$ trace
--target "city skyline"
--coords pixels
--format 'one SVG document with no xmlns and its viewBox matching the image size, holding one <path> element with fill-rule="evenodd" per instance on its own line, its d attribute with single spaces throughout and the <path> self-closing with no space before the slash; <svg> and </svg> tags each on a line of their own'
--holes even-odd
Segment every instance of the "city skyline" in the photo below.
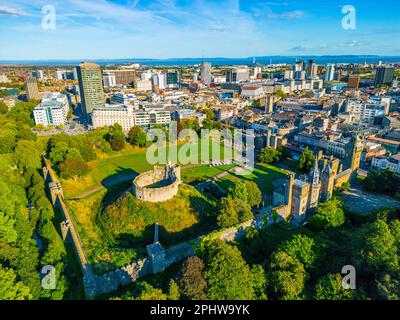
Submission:
<svg viewBox="0 0 400 320">
<path fill-rule="evenodd" d="M 397 56 L 400 51 L 395 41 L 391 41 L 391 37 L 396 37 L 400 31 L 400 24 L 395 14 L 392 1 L 382 0 L 380 5 L 369 11 L 371 1 L 352 1 L 351 5 L 355 8 L 356 26 L 354 30 L 343 29 L 342 20 L 346 15 L 341 12 L 346 3 L 327 1 L 252 1 L 146 1 L 142 0 L 114 1 L 86 1 L 70 0 L 52 3 L 55 10 L 55 29 L 44 29 L 41 22 L 49 9 L 42 9 L 50 3 L 40 0 L 29 1 L 24 0 L 10 1 L 0 1 L 0 23 L 3 46 L 0 50 L 0 60 L 95 59 L 116 59 L 130 57 L 159 59 L 204 57 L 227 57 L 231 58 L 272 55 L 302 56 L 309 55 L 370 55 Z"/>
</svg>

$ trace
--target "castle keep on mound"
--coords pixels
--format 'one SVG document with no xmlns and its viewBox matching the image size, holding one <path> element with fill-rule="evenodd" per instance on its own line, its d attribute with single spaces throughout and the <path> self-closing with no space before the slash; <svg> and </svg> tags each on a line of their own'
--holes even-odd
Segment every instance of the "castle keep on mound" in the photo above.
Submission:
<svg viewBox="0 0 400 320">
<path fill-rule="evenodd" d="M 164 167 L 155 166 L 153 170 L 142 173 L 133 180 L 133 193 L 139 200 L 151 202 L 160 202 L 168 200 L 174 197 L 178 192 L 178 188 L 181 181 L 180 165 L 169 163 Z"/>
</svg>

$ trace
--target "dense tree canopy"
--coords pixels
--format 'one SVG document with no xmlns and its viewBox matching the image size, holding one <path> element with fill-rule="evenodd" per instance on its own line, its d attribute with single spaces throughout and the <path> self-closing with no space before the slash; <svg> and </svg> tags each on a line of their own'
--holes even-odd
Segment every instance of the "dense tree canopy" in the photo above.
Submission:
<svg viewBox="0 0 400 320">
<path fill-rule="evenodd" d="M 303 292 L 307 276 L 303 264 L 293 257 L 282 251 L 279 251 L 272 254 L 269 265 L 270 269 L 270 283 L 271 288 L 278 299 L 290 300 L 291 299 L 301 299 L 303 296 Z"/>
<path fill-rule="evenodd" d="M 305 235 L 298 234 L 293 236 L 291 240 L 285 241 L 278 246 L 278 250 L 285 252 L 292 257 L 295 258 L 303 264 L 307 268 L 313 266 L 315 262 L 318 257 L 318 252 L 317 245 L 313 239 Z"/>
<path fill-rule="evenodd" d="M 208 284 L 208 298 L 212 300 L 246 300 L 255 298 L 255 293 L 253 280 L 253 276 L 249 267 L 242 257 L 240 251 L 235 247 L 225 243 L 222 241 L 213 240 L 203 243 L 202 255 L 204 256 L 206 268 L 205 266 L 204 276 Z"/>
<path fill-rule="evenodd" d="M 145 147 L 147 143 L 147 135 L 145 131 L 140 127 L 139 126 L 135 126 L 131 128 L 128 134 L 128 142 L 132 145 L 140 147 Z"/>
<path fill-rule="evenodd" d="M 300 157 L 299 164 L 299 168 L 305 173 L 311 170 L 311 169 L 314 165 L 315 161 L 315 157 L 312 151 L 307 148 L 302 152 L 302 153 Z"/>
<path fill-rule="evenodd" d="M 3 269 L 0 264 L 0 300 L 25 300 L 33 298 L 30 293 L 29 288 L 20 281 L 17 281 L 15 272 L 11 269 Z"/>
<path fill-rule="evenodd" d="M 345 217 L 342 202 L 337 198 L 332 198 L 329 200 L 321 203 L 317 206 L 315 214 L 309 219 L 309 222 L 312 227 L 319 230 L 330 228 L 336 228 L 342 225 L 345 221 Z"/>
<path fill-rule="evenodd" d="M 339 274 L 329 274 L 322 277 L 317 281 L 315 288 L 314 298 L 318 300 L 344 300 L 351 299 L 353 295 L 352 289 L 344 289 L 342 285 L 342 276 Z"/>
<path fill-rule="evenodd" d="M 205 300 L 207 297 L 206 293 L 207 283 L 202 274 L 204 269 L 204 264 L 203 260 L 196 256 L 191 257 L 187 258 L 182 267 L 179 278 L 179 283 L 181 291 L 183 298 L 194 300 Z"/>
<path fill-rule="evenodd" d="M 258 161 L 262 163 L 269 164 L 279 160 L 280 158 L 280 154 L 278 150 L 272 147 L 266 147 L 262 149 L 258 156 Z"/>
<path fill-rule="evenodd" d="M 366 189 L 374 191 L 391 195 L 395 195 L 395 194 L 400 192 L 400 174 L 396 173 L 389 169 L 382 171 L 368 171 L 367 177 L 362 181 Z"/>
</svg>

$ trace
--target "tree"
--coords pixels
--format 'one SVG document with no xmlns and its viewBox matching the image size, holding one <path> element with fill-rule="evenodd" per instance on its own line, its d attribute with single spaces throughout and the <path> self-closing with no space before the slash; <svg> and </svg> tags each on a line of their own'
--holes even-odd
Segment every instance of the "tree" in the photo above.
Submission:
<svg viewBox="0 0 400 320">
<path fill-rule="evenodd" d="M 6 114 L 8 111 L 9 110 L 7 105 L 2 101 L 0 101 L 0 114 Z"/>
<path fill-rule="evenodd" d="M 75 181 L 78 176 L 81 176 L 86 174 L 91 170 L 88 166 L 83 160 L 79 159 L 75 159 L 71 158 L 73 159 L 67 159 L 62 163 L 60 164 L 59 168 L 60 172 L 60 176 L 65 179 L 73 178 Z"/>
<path fill-rule="evenodd" d="M 247 203 L 252 207 L 258 206 L 261 203 L 262 199 L 262 193 L 258 186 L 255 182 L 251 181 L 244 181 L 245 186 L 247 191 L 248 197 L 248 201 Z"/>
<path fill-rule="evenodd" d="M 400 175 L 394 172 L 390 169 L 382 171 L 368 171 L 367 177 L 363 180 L 363 184 L 366 189 L 390 195 L 393 195 L 400 192 Z"/>
<path fill-rule="evenodd" d="M 282 251 L 278 251 L 272 254 L 269 265 L 270 269 L 270 277 L 271 287 L 277 298 L 285 300 L 298 299 L 302 298 L 305 282 L 307 275 L 301 262 Z"/>
<path fill-rule="evenodd" d="M 206 267 L 204 272 L 204 276 L 208 284 L 208 298 L 212 300 L 251 300 L 255 298 L 254 286 L 253 281 L 253 276 L 248 265 L 242 257 L 239 249 L 226 243 L 221 240 L 207 240 L 202 245 L 202 252 L 206 262 Z"/>
<path fill-rule="evenodd" d="M 131 128 L 128 134 L 128 142 L 132 145 L 140 147 L 145 147 L 147 143 L 147 135 L 145 131 L 140 127 L 139 126 L 135 126 Z"/>
<path fill-rule="evenodd" d="M 68 144 L 65 142 L 57 142 L 51 149 L 49 156 L 52 163 L 57 165 L 65 160 L 65 157 L 68 151 Z"/>
<path fill-rule="evenodd" d="M 269 164 L 279 160 L 280 159 L 280 155 L 278 150 L 272 147 L 266 147 L 262 149 L 258 156 L 258 161 L 265 164 Z"/>
<path fill-rule="evenodd" d="M 309 220 L 310 226 L 315 229 L 320 230 L 331 228 L 336 228 L 342 225 L 345 221 L 345 217 L 342 202 L 337 198 L 331 198 L 330 200 L 323 202 L 317 205 L 316 212 Z"/>
<path fill-rule="evenodd" d="M 217 218 L 217 224 L 221 227 L 230 227 L 236 224 L 250 220 L 253 218 L 253 214 L 249 205 L 245 202 L 239 198 L 234 198 L 230 194 L 229 196 L 221 199 L 218 209 Z"/>
<path fill-rule="evenodd" d="M 342 283 L 342 276 L 339 274 L 327 274 L 319 279 L 315 285 L 314 294 L 314 298 L 317 300 L 344 300 L 351 299 L 353 294 L 351 289 L 347 289 L 343 288 Z"/>
<path fill-rule="evenodd" d="M 229 197 L 223 198 L 221 199 L 218 210 L 217 219 L 217 224 L 221 227 L 230 227 L 238 223 L 238 219 L 234 201 L 232 197 L 228 196 Z"/>
<path fill-rule="evenodd" d="M 400 270 L 398 270 L 389 273 L 385 273 L 379 276 L 379 279 L 375 281 L 376 287 L 376 299 L 389 300 L 400 300 Z"/>
<path fill-rule="evenodd" d="M 33 132 L 32 131 L 30 127 L 25 125 L 20 128 L 19 129 L 17 133 L 16 137 L 18 141 L 23 140 L 37 141 L 37 135 Z"/>
<path fill-rule="evenodd" d="M 207 283 L 202 274 L 204 269 L 204 264 L 203 260 L 196 256 L 193 256 L 186 259 L 182 266 L 180 273 L 179 282 L 178 282 L 181 289 L 182 296 L 187 299 L 196 300 L 203 300 L 207 299 L 206 291 Z"/>
<path fill-rule="evenodd" d="M 176 282 L 172 279 L 171 279 L 169 283 L 168 292 L 168 300 L 179 300 L 180 298 L 180 291 L 178 286 Z"/>
<path fill-rule="evenodd" d="M 253 214 L 249 205 L 242 200 L 240 199 L 234 199 L 234 203 L 235 209 L 237 215 L 237 219 L 238 223 L 242 223 L 250 220 L 254 218 Z"/>
<path fill-rule="evenodd" d="M 376 273 L 380 271 L 395 270 L 398 266 L 398 253 L 396 245 L 396 240 L 390 230 L 388 224 L 384 221 L 380 219 L 372 223 L 364 226 L 361 231 L 361 236 L 363 240 L 360 247 L 355 252 L 356 256 L 355 260 L 360 267 L 362 266 L 367 272 Z"/>
<path fill-rule="evenodd" d="M 251 272 L 253 280 L 254 289 L 255 295 L 257 300 L 267 300 L 267 280 L 265 271 L 262 265 L 256 264 L 251 267 Z"/>
<path fill-rule="evenodd" d="M 125 139 L 123 137 L 116 135 L 118 136 L 112 136 L 110 143 L 111 147 L 114 151 L 118 151 L 122 150 L 125 146 Z"/>
<path fill-rule="evenodd" d="M 244 182 L 240 181 L 236 182 L 238 183 L 235 183 L 234 187 L 229 190 L 229 195 L 234 199 L 239 199 L 246 203 L 248 203 L 248 191 Z"/>
<path fill-rule="evenodd" d="M 0 263 L 0 300 L 30 300 L 32 297 L 30 293 L 29 288 L 22 282 L 16 280 L 16 276 L 15 272 L 11 269 L 4 269 Z"/>
<path fill-rule="evenodd" d="M 140 292 L 139 296 L 138 296 L 137 300 L 167 300 L 167 295 L 163 293 L 161 289 L 154 288 L 153 286 L 144 281 L 138 284 L 138 285 Z"/>
<path fill-rule="evenodd" d="M 314 165 L 315 161 L 315 157 L 313 153 L 307 147 L 302 153 L 299 162 L 299 168 L 305 173 L 311 170 L 311 169 Z"/>
<path fill-rule="evenodd" d="M 395 239 L 395 243 L 397 247 L 397 251 L 400 255 L 400 222 L 398 219 L 394 219 L 390 224 L 390 230 Z"/>
<path fill-rule="evenodd" d="M 23 140 L 18 142 L 14 154 L 15 160 L 19 169 L 24 171 L 30 168 L 37 169 L 41 167 L 41 155 L 40 151 L 35 143 L 36 142 Z"/>
<path fill-rule="evenodd" d="M 289 157 L 290 154 L 287 148 L 286 147 L 281 145 L 281 146 L 278 147 L 277 150 L 279 154 L 279 160 L 283 160 Z"/>
<path fill-rule="evenodd" d="M 316 249 L 316 245 L 315 240 L 305 235 L 297 234 L 293 235 L 292 239 L 282 242 L 278 247 L 278 251 L 282 251 L 287 253 L 287 254 L 301 262 L 306 268 L 312 267 L 317 259 L 318 254 Z"/>
</svg>

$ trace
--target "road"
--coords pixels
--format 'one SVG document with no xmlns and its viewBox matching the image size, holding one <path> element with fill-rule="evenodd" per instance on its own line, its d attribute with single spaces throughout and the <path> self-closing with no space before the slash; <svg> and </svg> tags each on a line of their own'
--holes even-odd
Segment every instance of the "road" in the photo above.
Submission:
<svg viewBox="0 0 400 320">
<path fill-rule="evenodd" d="M 367 213 L 385 207 L 400 207 L 400 201 L 397 200 L 389 196 L 385 195 L 372 193 L 364 191 L 359 184 L 354 185 L 348 191 L 344 191 L 340 196 L 343 200 L 346 208 L 353 212 L 358 213 Z"/>
</svg>

